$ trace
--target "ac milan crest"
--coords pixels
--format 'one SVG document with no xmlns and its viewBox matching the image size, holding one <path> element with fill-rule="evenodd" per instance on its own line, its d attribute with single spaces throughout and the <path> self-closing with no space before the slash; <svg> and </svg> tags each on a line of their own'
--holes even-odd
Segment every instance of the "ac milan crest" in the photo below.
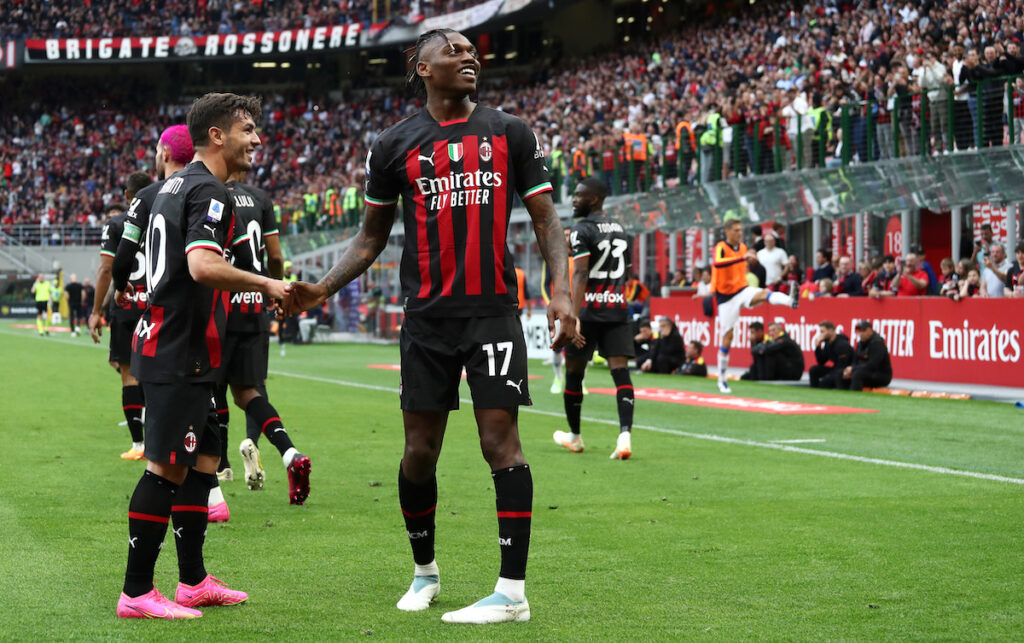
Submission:
<svg viewBox="0 0 1024 643">
<path fill-rule="evenodd" d="M 184 447 L 186 451 L 191 454 L 196 450 L 197 446 L 197 437 L 191 426 L 185 436 L 184 441 Z"/>
<path fill-rule="evenodd" d="M 487 162 L 491 161 L 492 155 L 492 147 L 490 143 L 485 141 L 480 144 L 479 149 L 479 154 L 482 161 Z"/>
<path fill-rule="evenodd" d="M 463 145 L 460 141 L 459 143 L 453 143 L 448 145 L 448 153 L 451 161 L 456 162 L 460 161 L 462 159 L 464 151 Z"/>
</svg>

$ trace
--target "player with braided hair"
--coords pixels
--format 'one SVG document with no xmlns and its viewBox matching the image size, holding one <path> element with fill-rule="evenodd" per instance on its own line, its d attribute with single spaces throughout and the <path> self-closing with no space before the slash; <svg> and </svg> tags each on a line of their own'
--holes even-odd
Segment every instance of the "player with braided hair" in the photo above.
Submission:
<svg viewBox="0 0 1024 643">
<path fill-rule="evenodd" d="M 530 612 L 524 590 L 532 511 L 533 482 L 519 439 L 518 406 L 531 404 L 527 379 L 526 345 L 517 309 L 517 283 L 514 262 L 506 240 L 514 194 L 518 193 L 530 214 L 542 253 L 552 272 L 553 292 L 547 313 L 553 348 L 561 348 L 574 338 L 576 323 L 569 300 L 567 253 L 562 228 L 553 205 L 543 150 L 529 126 L 517 117 L 472 103 L 481 67 L 473 44 L 457 31 L 442 29 L 425 32 L 409 51 L 409 85 L 426 93 L 426 108 L 383 132 L 366 155 L 366 207 L 362 228 L 340 260 L 318 284 L 296 283 L 284 306 L 289 315 L 318 306 L 370 267 L 388 241 L 398 198 L 402 196 L 405 242 L 400 271 L 406 317 L 401 330 L 401 407 L 403 411 L 405 446 L 398 476 L 399 500 L 415 563 L 413 583 L 396 607 L 408 611 L 426 610 L 440 591 L 439 569 L 434 556 L 435 518 L 438 501 L 436 467 L 450 411 L 458 408 L 460 376 L 464 366 L 472 395 L 482 451 L 491 471 L 495 491 L 501 563 L 498 581 L 493 594 L 465 608 L 442 615 L 442 621 L 457 623 L 490 623 L 529 620 Z"/>
</svg>

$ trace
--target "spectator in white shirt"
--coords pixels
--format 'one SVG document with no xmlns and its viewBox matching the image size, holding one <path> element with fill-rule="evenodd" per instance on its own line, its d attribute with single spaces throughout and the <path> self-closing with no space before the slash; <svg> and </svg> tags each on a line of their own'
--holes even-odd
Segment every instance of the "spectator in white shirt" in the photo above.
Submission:
<svg viewBox="0 0 1024 643">
<path fill-rule="evenodd" d="M 1013 264 L 1006 255 L 1003 245 L 998 242 L 992 242 L 989 247 L 988 254 L 984 259 L 985 269 L 982 274 L 981 297 L 1000 298 L 1005 296 L 1005 286 L 1006 274 Z"/>
<path fill-rule="evenodd" d="M 764 234 L 764 248 L 757 252 L 757 257 L 760 264 L 764 267 L 766 274 L 766 286 L 771 286 L 781 281 L 788 258 L 787 253 L 783 250 L 777 247 L 776 243 L 777 239 L 774 231 L 770 230 Z"/>
</svg>

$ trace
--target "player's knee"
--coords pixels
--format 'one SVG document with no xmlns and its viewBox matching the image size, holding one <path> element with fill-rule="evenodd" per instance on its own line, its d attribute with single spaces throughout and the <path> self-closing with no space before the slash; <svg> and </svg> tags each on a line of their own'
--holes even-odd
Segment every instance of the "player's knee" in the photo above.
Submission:
<svg viewBox="0 0 1024 643">
<path fill-rule="evenodd" d="M 253 399 L 260 396 L 259 390 L 253 387 L 249 387 L 245 388 L 232 386 L 231 390 L 234 401 L 237 407 L 244 410 Z"/>
<path fill-rule="evenodd" d="M 129 365 L 123 363 L 118 365 L 118 370 L 121 376 L 123 386 L 135 386 L 139 385 L 138 379 L 131 375 Z"/>
<path fill-rule="evenodd" d="M 440 453 L 440 442 L 428 438 L 410 439 L 407 435 L 403 457 L 410 479 L 414 479 L 417 473 L 422 474 L 427 477 L 433 472 Z"/>
<path fill-rule="evenodd" d="M 174 484 L 181 485 L 187 475 L 189 467 L 183 465 L 158 462 L 151 460 L 147 463 L 147 470 L 169 481 Z"/>
<path fill-rule="evenodd" d="M 522 463 L 523 459 L 521 444 L 517 436 L 504 434 L 488 433 L 483 433 L 480 437 L 481 452 L 485 460 L 493 470 L 507 467 Z"/>
<path fill-rule="evenodd" d="M 197 458 L 197 463 L 193 468 L 203 473 L 212 474 L 216 474 L 220 463 L 220 456 L 216 455 L 200 454 Z"/>
</svg>

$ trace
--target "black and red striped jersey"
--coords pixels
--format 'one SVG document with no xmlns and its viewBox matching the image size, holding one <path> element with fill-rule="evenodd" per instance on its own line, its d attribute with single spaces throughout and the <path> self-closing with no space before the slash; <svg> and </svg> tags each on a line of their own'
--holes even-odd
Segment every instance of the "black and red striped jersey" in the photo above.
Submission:
<svg viewBox="0 0 1024 643">
<path fill-rule="evenodd" d="M 221 363 L 222 343 L 225 331 L 229 293 L 213 289 L 193 280 L 188 267 L 187 254 L 196 251 L 213 251 L 221 254 L 231 235 L 233 224 L 232 204 L 227 188 L 199 161 L 189 164 L 162 183 L 152 205 L 145 236 L 146 252 L 146 277 L 149 305 L 135 329 L 131 373 L 140 380 L 151 382 L 174 382 L 185 378 L 196 382 L 216 380 Z"/>
<path fill-rule="evenodd" d="M 235 219 L 233 237 L 226 255 L 236 268 L 269 277 L 267 265 L 265 238 L 279 234 L 271 200 L 268 194 L 259 188 L 232 180 L 226 184 L 231 197 Z M 261 292 L 235 292 L 230 295 L 228 326 L 229 332 L 268 332 L 270 320 L 266 312 L 265 295 Z"/>
<path fill-rule="evenodd" d="M 104 228 L 101 245 L 101 255 L 110 256 L 115 260 L 112 269 L 112 283 L 117 290 L 124 290 L 125 285 L 129 283 L 133 286 L 134 293 L 132 302 L 124 308 L 112 304 L 116 318 L 123 320 L 138 319 L 147 305 L 148 298 L 145 285 L 145 251 L 143 235 L 152 203 L 159 190 L 159 183 L 148 185 L 139 191 L 133 199 L 127 212 L 111 218 Z M 117 258 L 121 248 L 124 248 L 120 262 Z"/>
<path fill-rule="evenodd" d="M 631 276 L 632 239 L 617 220 L 602 213 L 595 213 L 574 223 L 570 233 L 571 254 L 574 262 L 577 258 L 588 257 L 588 278 L 580 315 L 581 321 L 611 322 L 624 322 L 628 320 L 628 304 L 626 300 L 626 285 Z"/>
<path fill-rule="evenodd" d="M 513 258 L 506 244 L 509 216 L 516 192 L 524 199 L 552 190 L 542 149 L 535 134 L 520 118 L 478 105 L 467 119 L 438 123 L 426 109 L 384 131 L 370 149 L 366 160 L 367 182 L 365 200 L 370 206 L 388 206 L 402 197 L 405 245 L 401 261 L 400 275 L 406 312 L 434 316 L 489 316 L 516 314 L 518 297 Z"/>
</svg>

